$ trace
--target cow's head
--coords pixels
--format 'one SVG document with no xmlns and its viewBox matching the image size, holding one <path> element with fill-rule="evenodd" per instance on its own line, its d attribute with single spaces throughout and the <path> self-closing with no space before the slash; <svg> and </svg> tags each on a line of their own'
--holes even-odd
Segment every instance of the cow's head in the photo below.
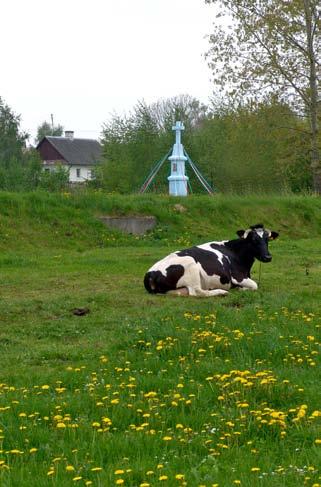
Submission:
<svg viewBox="0 0 321 487">
<path fill-rule="evenodd" d="M 268 248 L 268 242 L 277 238 L 279 234 L 276 232 L 265 229 L 262 224 L 252 225 L 248 230 L 241 230 L 237 231 L 237 235 L 241 238 L 245 240 L 249 245 L 249 249 L 252 255 L 257 259 L 262 262 L 271 262 L 272 258 Z"/>
</svg>

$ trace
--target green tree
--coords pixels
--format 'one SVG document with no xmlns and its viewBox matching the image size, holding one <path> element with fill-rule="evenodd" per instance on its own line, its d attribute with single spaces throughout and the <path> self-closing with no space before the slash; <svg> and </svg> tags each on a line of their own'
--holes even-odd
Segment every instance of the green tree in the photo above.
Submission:
<svg viewBox="0 0 321 487">
<path fill-rule="evenodd" d="M 26 141 L 28 138 L 28 134 L 20 130 L 20 116 L 16 115 L 11 109 L 0 97 L 0 166 L 6 168 L 10 165 L 10 161 L 15 160 L 19 161 L 22 157 L 23 151 L 26 145 Z"/>
<path fill-rule="evenodd" d="M 37 144 L 46 136 L 62 136 L 63 134 L 64 127 L 63 126 L 59 124 L 57 125 L 53 125 L 45 121 L 39 126 L 38 126 L 36 139 L 35 140 L 36 144 Z"/>
<path fill-rule="evenodd" d="M 9 190 L 16 190 L 31 189 L 35 187 L 36 183 L 36 174 L 39 173 L 39 163 L 36 169 L 36 162 L 32 162 L 35 156 L 26 148 L 26 142 L 29 136 L 20 129 L 20 116 L 16 115 L 8 105 L 0 98 L 0 189 Z"/>
<path fill-rule="evenodd" d="M 318 115 L 321 85 L 321 8 L 319 0 L 205 0 L 206 3 L 214 3 L 218 8 L 217 21 L 210 38 L 210 49 L 208 53 L 209 64 L 212 70 L 215 82 L 222 91 L 237 99 L 251 98 L 259 101 L 275 92 L 280 100 L 292 104 L 298 115 L 306 117 L 309 127 L 307 134 L 310 146 L 310 167 L 313 177 L 313 187 L 316 192 L 321 193 L 321 172 L 319 124 Z"/>
<path fill-rule="evenodd" d="M 231 191 L 239 193 L 250 192 L 280 192 L 284 190 L 299 191 L 309 189 L 311 185 L 308 168 L 309 160 L 304 128 L 301 119 L 286 105 L 275 101 L 268 103 L 249 103 L 234 109 L 223 104 L 212 106 L 210 114 L 193 136 L 199 157 L 198 161 L 203 173 L 214 188 L 224 192 Z"/>
</svg>

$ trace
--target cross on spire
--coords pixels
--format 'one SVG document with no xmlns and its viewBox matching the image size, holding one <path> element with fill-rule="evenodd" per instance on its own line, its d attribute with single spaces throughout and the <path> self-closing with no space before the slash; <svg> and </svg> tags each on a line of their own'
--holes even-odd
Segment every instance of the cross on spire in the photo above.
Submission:
<svg viewBox="0 0 321 487">
<path fill-rule="evenodd" d="M 172 128 L 172 130 L 176 132 L 176 144 L 181 144 L 181 132 L 185 129 L 184 124 L 180 121 L 176 121 L 176 123 Z"/>
</svg>

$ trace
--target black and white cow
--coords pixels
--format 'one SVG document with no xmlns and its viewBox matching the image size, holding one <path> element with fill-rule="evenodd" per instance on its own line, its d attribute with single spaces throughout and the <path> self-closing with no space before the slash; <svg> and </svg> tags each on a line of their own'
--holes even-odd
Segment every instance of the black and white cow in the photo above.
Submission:
<svg viewBox="0 0 321 487">
<path fill-rule="evenodd" d="M 255 259 L 264 262 L 270 262 L 272 257 L 268 249 L 268 242 L 277 238 L 278 233 L 264 228 L 263 224 L 257 224 L 246 230 L 237 230 L 238 239 L 216 242 L 210 242 L 172 253 L 152 266 L 146 274 L 144 280 L 145 289 L 151 293 L 166 293 L 204 297 L 223 295 L 227 294 L 229 289 L 237 287 L 246 290 L 257 290 L 257 283 L 250 278 L 250 271 Z"/>
</svg>

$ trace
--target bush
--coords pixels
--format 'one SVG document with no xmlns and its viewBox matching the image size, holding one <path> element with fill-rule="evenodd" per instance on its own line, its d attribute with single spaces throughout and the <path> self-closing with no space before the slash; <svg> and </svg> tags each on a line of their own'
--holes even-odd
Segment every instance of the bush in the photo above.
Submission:
<svg viewBox="0 0 321 487">
<path fill-rule="evenodd" d="M 61 165 L 56 167 L 53 171 L 42 171 L 39 180 L 39 188 L 54 192 L 61 191 L 67 188 L 69 184 L 69 171 Z"/>
</svg>

